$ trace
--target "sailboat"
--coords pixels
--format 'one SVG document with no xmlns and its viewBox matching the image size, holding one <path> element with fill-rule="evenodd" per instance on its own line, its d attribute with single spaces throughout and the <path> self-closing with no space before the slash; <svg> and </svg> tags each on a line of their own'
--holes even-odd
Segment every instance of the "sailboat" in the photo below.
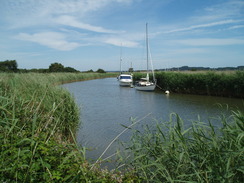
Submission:
<svg viewBox="0 0 244 183">
<path fill-rule="evenodd" d="M 139 82 L 138 80 L 135 85 L 135 89 L 143 91 L 153 91 L 155 89 L 156 85 L 156 81 L 153 69 L 150 69 L 153 71 L 151 71 L 153 75 L 153 81 L 150 81 L 149 78 L 149 46 L 148 37 L 148 33 L 147 22 L 146 25 L 146 42 L 147 58 L 147 73 L 145 78 L 141 78 Z M 152 61 L 150 58 L 151 64 L 152 66 Z"/>
<path fill-rule="evenodd" d="M 117 78 L 119 82 L 119 85 L 122 86 L 130 86 L 131 88 L 133 81 L 133 79 L 132 74 L 123 74 L 122 72 L 122 68 L 121 63 L 122 65 L 122 61 L 121 52 L 120 54 L 120 74 Z"/>
</svg>

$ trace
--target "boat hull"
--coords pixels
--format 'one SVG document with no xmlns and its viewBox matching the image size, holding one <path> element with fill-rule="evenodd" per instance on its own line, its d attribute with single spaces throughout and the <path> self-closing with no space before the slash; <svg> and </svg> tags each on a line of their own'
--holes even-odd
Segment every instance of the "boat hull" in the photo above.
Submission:
<svg viewBox="0 0 244 183">
<path fill-rule="evenodd" d="M 130 87 L 132 85 L 132 81 L 119 81 L 120 83 L 119 82 L 120 86 L 126 86 Z"/>
<path fill-rule="evenodd" d="M 136 89 L 142 91 L 154 91 L 156 86 L 155 84 L 151 85 L 143 86 L 136 85 L 135 88 Z"/>
</svg>

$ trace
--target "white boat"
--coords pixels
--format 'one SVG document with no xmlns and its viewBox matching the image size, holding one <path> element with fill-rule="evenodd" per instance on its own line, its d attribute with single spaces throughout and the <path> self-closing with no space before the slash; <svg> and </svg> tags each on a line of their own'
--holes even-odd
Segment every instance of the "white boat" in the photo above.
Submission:
<svg viewBox="0 0 244 183">
<path fill-rule="evenodd" d="M 132 75 L 128 74 L 120 74 L 118 77 L 118 79 L 121 87 L 122 86 L 132 86 L 133 79 Z"/>
<path fill-rule="evenodd" d="M 147 58 L 147 71 L 146 78 L 142 78 L 138 81 L 137 81 L 135 85 L 135 89 L 143 91 L 153 91 L 155 89 L 156 85 L 156 81 L 153 69 L 151 69 L 153 71 L 151 71 L 153 75 L 153 81 L 150 81 L 149 78 L 149 49 L 148 36 L 148 32 L 147 23 L 146 26 L 146 42 Z M 152 68 L 152 60 L 150 59 L 151 64 L 151 68 Z"/>
<path fill-rule="evenodd" d="M 122 59 L 121 54 L 123 53 L 120 53 L 120 74 L 117 78 L 119 82 L 119 85 L 122 86 L 128 86 L 132 87 L 133 83 L 133 78 L 132 74 L 126 74 L 124 73 L 123 75 L 122 71 L 122 67 L 121 65 L 122 63 Z"/>
</svg>

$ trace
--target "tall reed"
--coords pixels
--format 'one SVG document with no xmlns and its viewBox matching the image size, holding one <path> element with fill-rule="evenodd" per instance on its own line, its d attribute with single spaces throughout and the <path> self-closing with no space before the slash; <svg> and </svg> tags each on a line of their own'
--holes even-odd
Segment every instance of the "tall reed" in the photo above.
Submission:
<svg viewBox="0 0 244 183">
<path fill-rule="evenodd" d="M 186 73 L 182 72 L 155 72 L 155 76 L 157 80 L 157 85 L 164 90 L 168 90 L 172 92 L 179 93 L 194 94 L 207 95 L 218 96 L 231 97 L 244 98 L 244 71 L 238 71 L 230 73 L 224 72 L 217 72 L 211 71 L 207 72 L 190 72 Z M 134 73 L 134 79 L 137 80 L 144 75 L 141 73 Z"/>
<path fill-rule="evenodd" d="M 133 171 L 121 173 L 102 170 L 96 165 L 90 167 L 85 158 L 86 150 L 75 143 L 75 130 L 79 122 L 79 111 L 72 96 L 65 90 L 57 85 L 67 82 L 95 78 L 115 76 L 115 74 L 66 74 L 62 73 L 50 74 L 38 74 L 30 73 L 26 74 L 0 73 L 0 182 L 243 182 L 243 151 L 244 139 L 244 115 L 239 112 L 234 112 L 231 118 L 221 117 L 223 127 L 217 131 L 211 123 L 204 123 L 200 121 L 192 124 L 191 128 L 185 130 L 182 120 L 176 115 L 172 115 L 172 120 L 167 123 L 158 123 L 156 127 L 146 126 L 144 132 L 135 131 L 131 141 L 132 143 L 128 148 L 134 157 L 128 164 Z"/>
<path fill-rule="evenodd" d="M 91 171 L 85 159 L 85 148 L 79 148 L 75 141 L 75 130 L 79 122 L 79 110 L 74 101 L 73 97 L 64 89 L 56 85 L 66 82 L 78 80 L 89 79 L 101 77 L 106 77 L 106 75 L 92 74 L 66 74 L 62 73 L 52 74 L 38 74 L 34 73 L 22 74 L 10 74 L 0 73 L 0 170 L 0 182 L 87 182 L 92 181 L 117 182 L 117 175 L 109 172 L 96 170 Z"/>
<path fill-rule="evenodd" d="M 136 130 L 128 147 L 130 153 L 133 153 L 133 158 L 128 162 L 135 170 L 140 178 L 141 178 L 146 182 L 244 182 L 243 172 L 244 174 L 244 155 L 244 115 L 240 112 L 233 112 L 232 118 L 220 117 L 223 127 L 217 130 L 210 122 L 206 123 L 199 121 L 193 122 L 191 127 L 187 129 L 184 128 L 184 124 L 180 117 L 176 114 L 172 114 L 170 122 L 161 122 L 154 126 L 145 126 L 143 132 Z"/>
</svg>

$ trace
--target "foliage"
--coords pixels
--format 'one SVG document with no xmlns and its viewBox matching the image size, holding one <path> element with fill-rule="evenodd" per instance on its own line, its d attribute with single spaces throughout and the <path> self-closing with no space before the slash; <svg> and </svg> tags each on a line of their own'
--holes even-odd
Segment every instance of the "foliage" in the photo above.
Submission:
<svg viewBox="0 0 244 183">
<path fill-rule="evenodd" d="M 180 72 L 155 72 L 155 76 L 157 80 L 157 85 L 164 90 L 168 90 L 172 92 L 179 93 L 191 94 L 210 95 L 214 96 L 233 97 L 244 98 L 244 71 L 236 71 L 232 73 L 218 72 L 190 72 L 186 73 Z M 134 73 L 134 79 L 137 80 L 144 74 L 140 73 Z"/>
<path fill-rule="evenodd" d="M 190 128 L 184 130 L 184 124 L 178 115 L 174 114 L 171 115 L 171 121 L 168 123 L 163 122 L 159 123 L 155 126 L 145 126 L 143 131 L 134 130 L 134 134 L 131 140 L 131 144 L 127 147 L 133 154 L 133 158 L 128 162 L 136 171 L 139 177 L 143 178 L 145 182 L 214 182 L 243 182 L 244 164 L 243 154 L 244 150 L 244 115 L 239 112 L 234 112 L 230 122 L 227 121 L 231 118 L 221 117 L 220 119 L 223 126 L 218 130 L 210 123 L 204 123 L 200 121 L 194 122 Z"/>
<path fill-rule="evenodd" d="M 18 70 L 18 66 L 16 60 L 8 60 L 4 61 L 1 61 L 0 64 L 0 73 L 1 71 L 4 72 L 17 72 Z"/>
<path fill-rule="evenodd" d="M 64 70 L 64 66 L 62 64 L 58 63 L 52 63 L 49 67 L 49 72 L 63 72 Z"/>
<path fill-rule="evenodd" d="M 220 118 L 223 125 L 218 131 L 210 122 L 207 124 L 200 121 L 193 123 L 191 128 L 185 129 L 182 120 L 176 115 L 172 115 L 170 123 L 158 123 L 156 127 L 145 126 L 145 131 L 135 131 L 128 148 L 134 157 L 128 163 L 129 167 L 122 172 L 102 169 L 98 165 L 93 169 L 85 159 L 86 148 L 78 147 L 75 141 L 75 130 L 79 122 L 79 111 L 72 96 L 64 89 L 56 85 L 67 82 L 106 77 L 115 77 L 118 73 L 27 73 L 23 74 L 9 73 L 0 73 L 0 182 L 243 182 L 243 171 L 244 115 L 240 112 L 233 112 L 233 116 Z M 191 86 L 189 79 L 190 75 L 186 76 L 183 81 L 179 82 L 180 75 L 173 79 L 182 87 L 186 83 Z M 214 74 L 208 77 L 212 83 L 218 77 Z M 198 81 L 199 86 L 206 81 L 202 79 Z M 235 74 L 238 78 L 242 77 L 242 72 Z M 158 78 L 162 82 L 168 75 Z M 236 80 L 230 80 L 236 84 Z"/>
<path fill-rule="evenodd" d="M 91 69 L 86 72 L 90 73 L 88 72 L 95 72 Z"/>
<path fill-rule="evenodd" d="M 98 167 L 94 170 L 90 170 L 90 166 L 85 159 L 85 149 L 78 147 L 75 142 L 74 133 L 79 121 L 79 111 L 73 99 L 68 92 L 64 89 L 53 84 L 56 84 L 71 81 L 92 78 L 105 77 L 104 74 L 93 73 L 89 74 L 59 73 L 45 74 L 29 73 L 25 74 L 1 73 L 0 82 L 0 171 L 0 182 L 122 182 L 122 180 L 130 180 L 134 177 L 127 176 L 123 176 L 119 173 L 102 170 Z"/>
<path fill-rule="evenodd" d="M 62 64 L 58 63 L 53 63 L 49 66 L 49 70 L 47 71 L 52 72 L 80 72 L 75 69 L 71 67 L 64 67 Z"/>
<path fill-rule="evenodd" d="M 131 66 L 131 68 L 129 68 L 128 72 L 134 72 L 134 70 Z"/>
<path fill-rule="evenodd" d="M 103 69 L 99 69 L 95 72 L 100 73 L 106 73 Z"/>
</svg>

